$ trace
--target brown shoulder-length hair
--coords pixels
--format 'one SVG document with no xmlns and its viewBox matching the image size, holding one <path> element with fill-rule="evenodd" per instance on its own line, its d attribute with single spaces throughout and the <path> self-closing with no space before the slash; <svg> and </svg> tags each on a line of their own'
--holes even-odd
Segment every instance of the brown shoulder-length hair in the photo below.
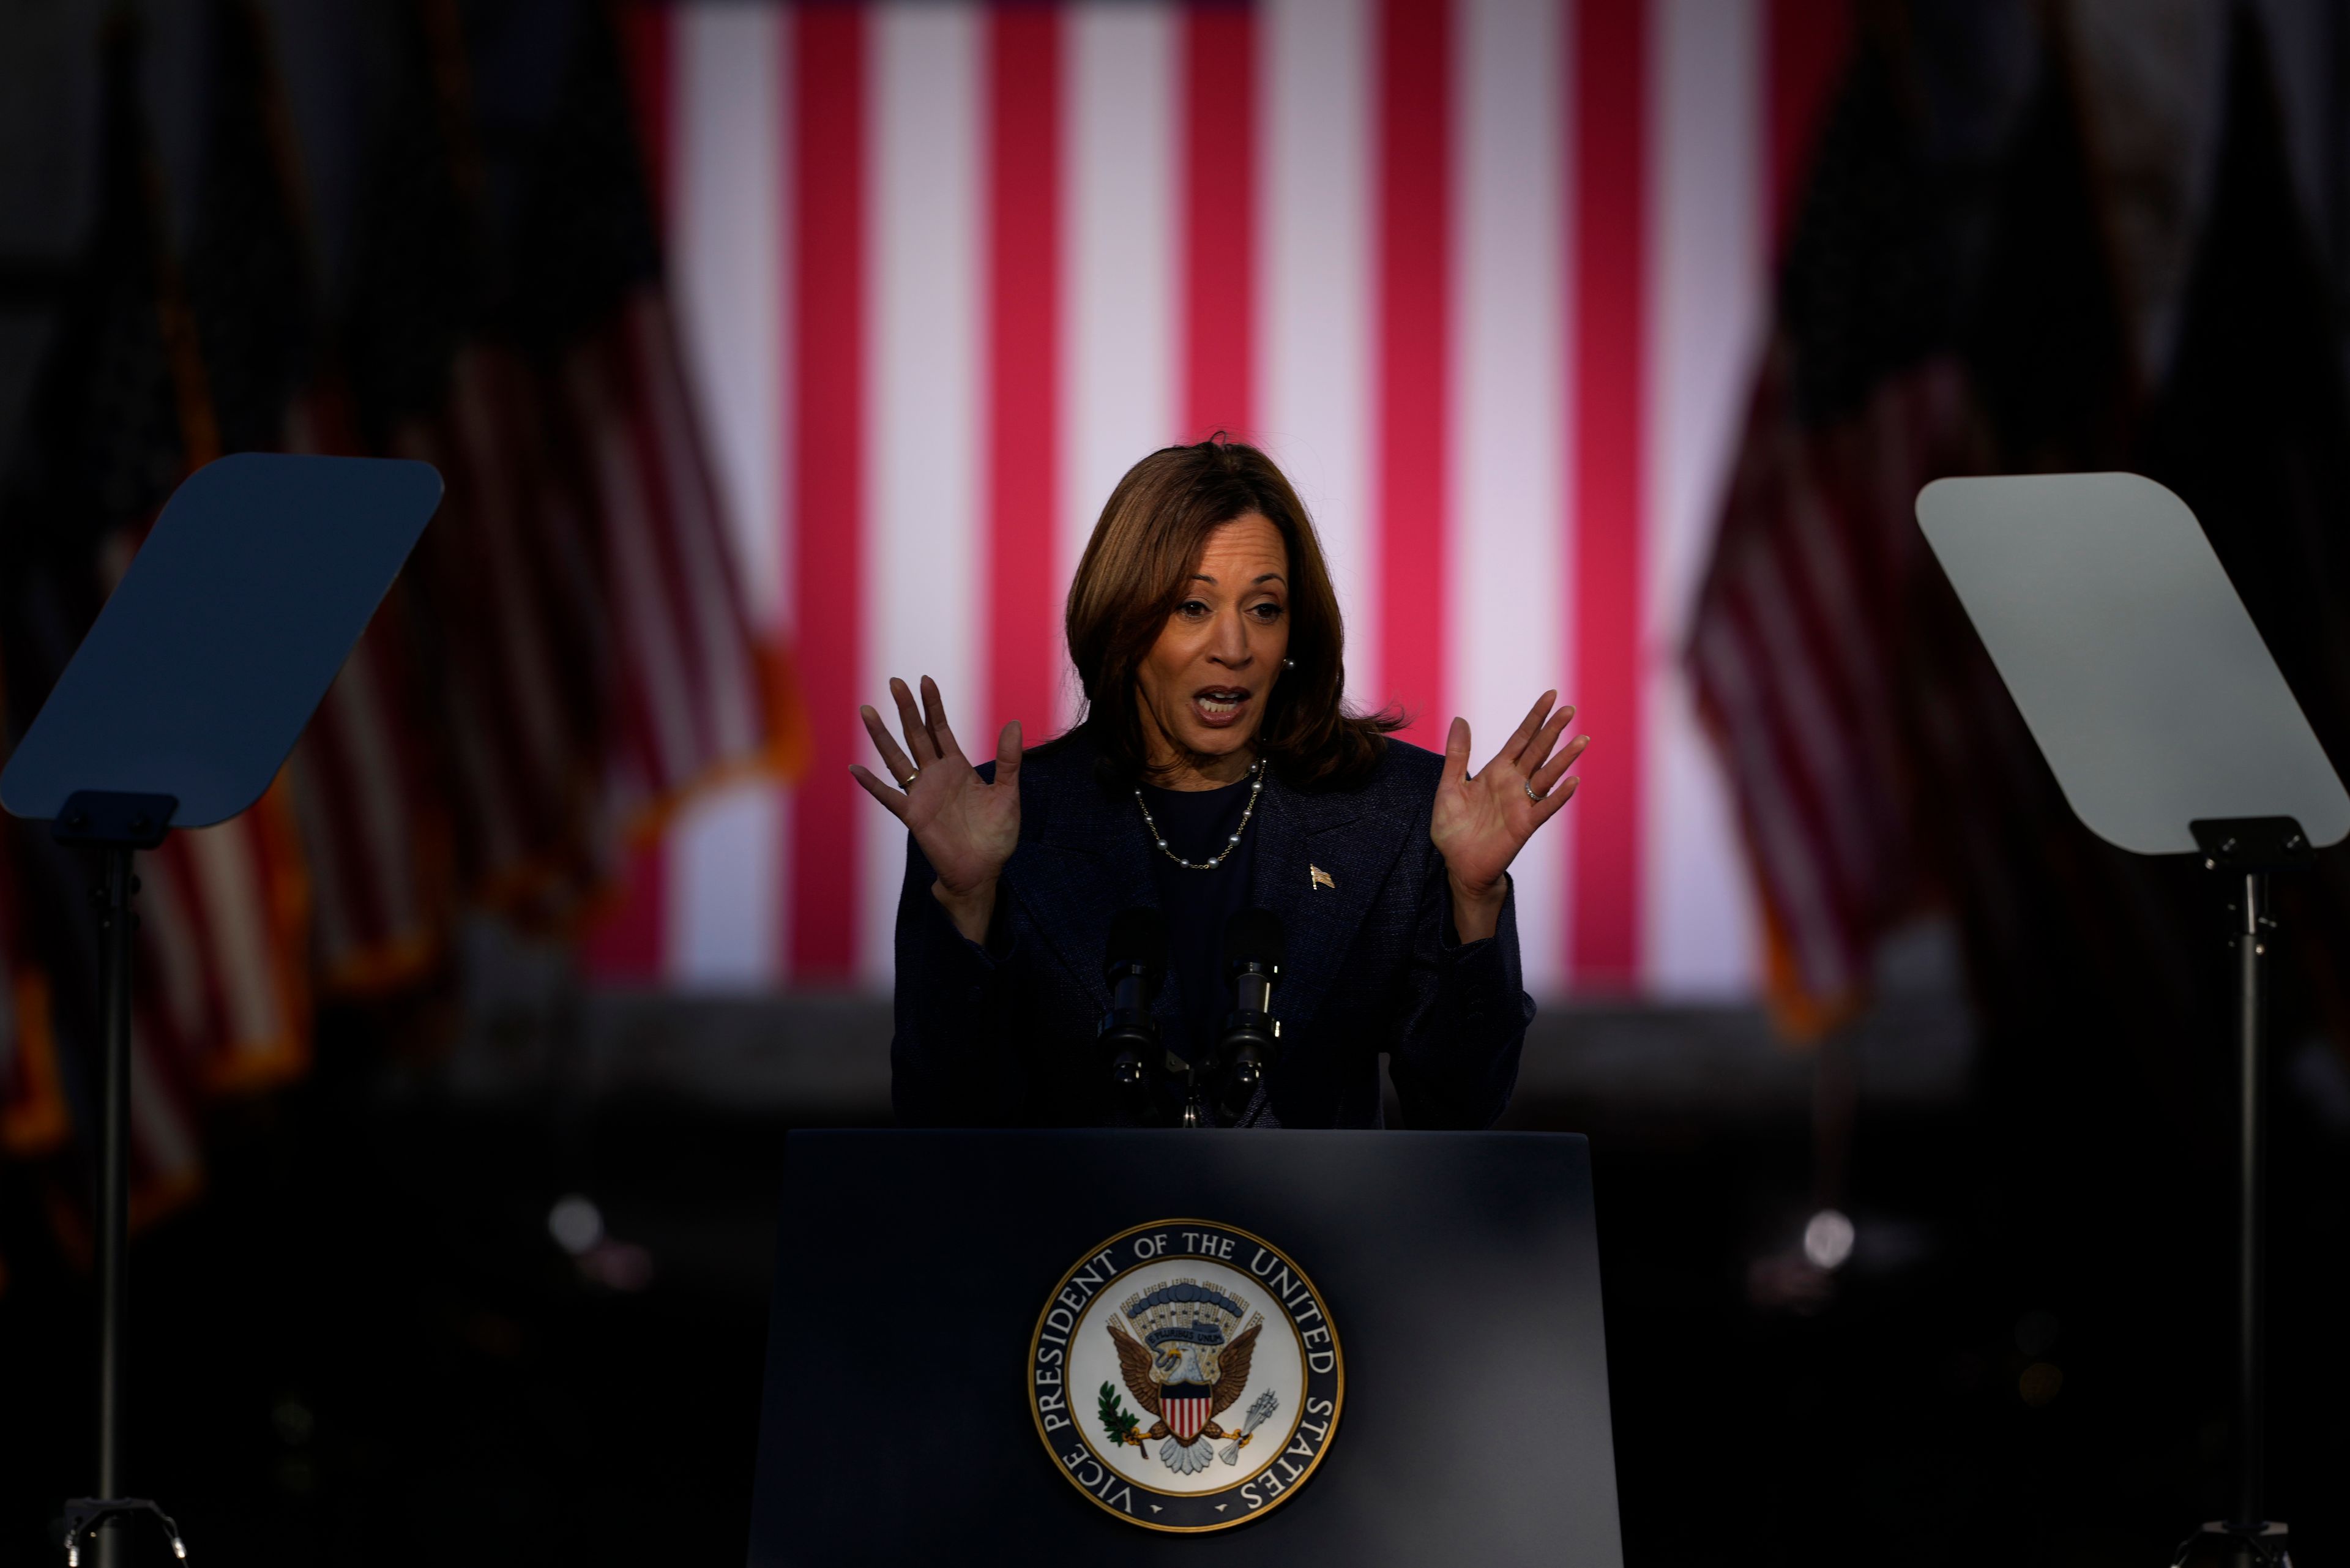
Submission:
<svg viewBox="0 0 2350 1568">
<path fill-rule="evenodd" d="M 1251 514 L 1263 515 L 1281 534 L 1288 557 L 1289 667 L 1273 683 L 1256 740 L 1259 753 L 1285 781 L 1299 787 L 1346 787 L 1367 777 L 1403 717 L 1396 713 L 1352 714 L 1344 707 L 1344 627 L 1336 597 L 1311 519 L 1290 483 L 1264 452 L 1217 436 L 1198 444 L 1160 449 L 1126 472 L 1105 505 L 1077 567 L 1065 609 L 1066 641 L 1088 705 L 1080 729 L 1096 743 L 1110 771 L 1124 780 L 1143 776 L 1147 753 L 1139 691 L 1139 666 L 1186 593 L 1213 529 Z"/>
</svg>

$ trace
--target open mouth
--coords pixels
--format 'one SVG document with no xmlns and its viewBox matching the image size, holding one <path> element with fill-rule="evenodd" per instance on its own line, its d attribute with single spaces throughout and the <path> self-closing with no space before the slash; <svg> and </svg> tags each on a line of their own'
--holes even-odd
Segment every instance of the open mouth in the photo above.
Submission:
<svg viewBox="0 0 2350 1568">
<path fill-rule="evenodd" d="M 1195 714 L 1202 723 L 1210 727 L 1223 727 L 1237 722 L 1244 712 L 1253 694 L 1246 689 L 1236 687 L 1210 687 L 1195 692 L 1192 701 Z"/>
</svg>

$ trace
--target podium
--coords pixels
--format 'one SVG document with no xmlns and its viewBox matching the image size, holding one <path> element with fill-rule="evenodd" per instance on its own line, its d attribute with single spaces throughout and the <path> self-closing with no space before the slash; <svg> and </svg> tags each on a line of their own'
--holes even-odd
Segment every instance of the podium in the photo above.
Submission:
<svg viewBox="0 0 2350 1568">
<path fill-rule="evenodd" d="M 1352 1564 L 1461 1563 L 1620 1568 L 1621 1557 L 1588 1149 L 1570 1135 L 1172 1130 L 801 1132 L 789 1134 L 750 1542 L 752 1568 L 929 1561 Z"/>
</svg>

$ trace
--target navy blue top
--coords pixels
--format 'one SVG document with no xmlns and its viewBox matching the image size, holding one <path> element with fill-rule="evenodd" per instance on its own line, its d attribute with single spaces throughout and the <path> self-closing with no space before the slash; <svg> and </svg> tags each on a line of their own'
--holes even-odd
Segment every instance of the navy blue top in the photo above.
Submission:
<svg viewBox="0 0 2350 1568">
<path fill-rule="evenodd" d="M 1150 867 L 1170 935 L 1170 983 L 1176 987 L 1184 1033 L 1175 1041 L 1190 1056 L 1210 1045 L 1234 1001 L 1222 970 L 1222 938 L 1231 916 L 1247 906 L 1253 877 L 1256 834 L 1253 824 L 1212 872 L 1185 867 L 1153 848 Z M 1145 785 L 1142 792 L 1170 851 L 1197 867 L 1227 847 L 1243 815 L 1251 785 L 1247 780 L 1208 791 L 1182 792 Z M 1133 832 L 1148 836 L 1139 810 L 1130 812 Z"/>
<path fill-rule="evenodd" d="M 1249 900 L 1282 919 L 1286 950 L 1274 1011 L 1282 1023 L 1281 1047 L 1267 1076 L 1271 1112 L 1284 1127 L 1382 1126 L 1378 1056 L 1385 1053 L 1406 1122 L 1416 1127 L 1485 1128 L 1507 1106 L 1534 1002 L 1523 992 L 1513 897 L 1505 900 L 1494 938 L 1461 944 L 1452 928 L 1447 876 L 1427 830 L 1442 758 L 1391 740 L 1369 781 L 1352 790 L 1300 791 L 1269 776 L 1250 830 Z M 903 1126 L 1107 1126 L 1117 1120 L 1107 1062 L 1094 1040 L 1108 1002 L 1102 949 L 1113 917 L 1133 906 L 1164 907 L 1154 848 L 1141 828 L 1129 784 L 1107 786 L 1096 776 L 1097 752 L 1082 730 L 1023 757 L 1020 840 L 1001 877 L 998 905 L 984 945 L 965 940 L 930 891 L 936 876 L 911 838 L 897 920 L 893 1103 Z M 1170 985 L 1152 1007 L 1163 1031 L 1182 1028 L 1184 1006 Z"/>
</svg>

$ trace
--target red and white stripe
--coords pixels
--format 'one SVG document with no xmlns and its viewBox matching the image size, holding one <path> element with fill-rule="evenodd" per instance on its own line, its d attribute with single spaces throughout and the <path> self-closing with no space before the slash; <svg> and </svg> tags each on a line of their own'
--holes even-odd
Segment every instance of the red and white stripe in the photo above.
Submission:
<svg viewBox="0 0 2350 1568">
<path fill-rule="evenodd" d="M 1716 761 L 1696 725 L 1680 654 L 1764 326 L 1771 246 L 1844 30 L 1841 0 L 1260 0 L 1259 4 L 895 5 L 753 8 L 702 0 L 653 12 L 630 34 L 649 70 L 681 333 L 760 614 L 790 641 L 813 730 L 811 767 L 789 794 L 754 787 L 709 801 L 672 835 L 644 971 L 686 984 L 883 983 L 903 838 L 847 777 L 866 745 L 855 715 L 891 675 L 935 674 L 973 752 L 1013 717 L 1039 741 L 1074 715 L 1058 616 L 1076 554 L 1116 478 L 1147 451 L 1222 429 L 1268 447 L 1295 479 L 1325 537 L 1349 621 L 1349 694 L 1364 706 L 1402 703 L 1425 745 L 1462 712 L 1487 752 L 1545 684 L 1563 687 L 1596 738 L 1581 797 L 1518 868 L 1527 972 L 1537 991 L 1737 995 L 1755 981 L 1751 887 Z"/>
<path fill-rule="evenodd" d="M 71 1116 L 62 1089 L 46 971 L 30 959 L 22 944 L 17 905 L 21 885 L 13 875 L 0 877 L 0 1154 L 22 1158 L 46 1154 L 61 1146 L 71 1134 Z"/>
<path fill-rule="evenodd" d="M 577 445 L 591 462 L 590 487 L 614 630 L 613 677 L 621 716 L 612 764 L 618 798 L 608 806 L 626 817 L 655 810 L 704 782 L 714 770 L 754 763 L 768 748 L 764 675 L 736 587 L 737 574 L 681 369 L 669 308 L 660 292 L 633 292 L 615 317 L 568 357 L 561 379 Z"/>
<path fill-rule="evenodd" d="M 415 651 L 407 619 L 404 585 L 398 583 L 354 647 L 296 746 L 286 770 L 313 898 L 313 964 L 324 993 L 378 994 L 411 982 L 429 971 L 442 950 L 452 879 L 444 815 L 432 774 L 432 740 L 412 688 Z M 315 387 L 296 399 L 288 412 L 284 445 L 291 452 L 351 454 L 359 451 L 338 394 Z"/>
<path fill-rule="evenodd" d="M 594 879 L 584 822 L 591 782 L 604 763 L 596 746 L 598 664 L 607 580 L 586 554 L 594 534 L 584 525 L 579 492 L 559 483 L 549 443 L 546 400 L 531 369 L 504 349 L 475 343 L 458 355 L 445 414 L 404 424 L 391 438 L 396 454 L 432 462 L 444 475 L 444 500 L 408 569 L 433 608 L 435 694 L 452 787 L 450 823 L 462 890 L 495 907 L 551 920 L 571 914 Z"/>
<path fill-rule="evenodd" d="M 309 1062 L 308 891 L 298 848 L 289 787 L 282 781 L 249 811 L 215 826 L 175 832 L 161 846 L 140 857 L 140 1006 L 134 1020 L 134 1039 L 169 1056 L 174 1075 L 204 1094 L 274 1086 L 301 1075 Z"/>
<path fill-rule="evenodd" d="M 1196 1438 L 1211 1418 L 1212 1396 L 1205 1391 L 1198 1393 L 1169 1394 L 1162 1398 L 1166 1416 L 1171 1430 L 1178 1438 L 1187 1443 Z"/>
<path fill-rule="evenodd" d="M 132 1023 L 129 1104 L 133 1226 L 178 1204 L 200 1189 L 203 1173 L 196 1109 L 209 1096 L 273 1088 L 301 1075 L 309 1065 L 311 1037 L 311 896 L 290 775 L 283 775 L 245 812 L 209 827 L 178 831 L 138 857 L 140 914 L 134 964 L 139 978 Z M 116 531 L 102 558 L 102 569 L 118 581 L 146 530 L 142 524 Z"/>
<path fill-rule="evenodd" d="M 412 981 L 427 971 L 442 950 L 449 877 L 444 860 L 445 829 L 420 748 L 414 710 L 405 699 L 405 644 L 396 602 L 362 635 L 322 701 L 289 764 L 289 775 L 313 891 L 316 971 L 322 992 L 376 994 Z"/>
<path fill-rule="evenodd" d="M 1854 416 L 1816 430 L 1801 429 L 1792 415 L 1784 358 L 1775 354 L 1751 409 L 1741 463 L 1694 642 L 1699 689 L 1734 764 L 1744 819 L 1780 946 L 1772 991 L 1786 1023 L 1805 1033 L 1833 1023 L 1859 997 L 1876 940 L 1916 899 L 1912 826 L 1903 815 L 1905 763 L 1882 682 L 1899 661 L 1893 625 L 1921 546 L 1909 523 L 1910 499 L 1928 480 L 1961 468 L 1969 443 L 1965 390 L 1951 361 L 1933 359 L 1885 380 Z"/>
</svg>

